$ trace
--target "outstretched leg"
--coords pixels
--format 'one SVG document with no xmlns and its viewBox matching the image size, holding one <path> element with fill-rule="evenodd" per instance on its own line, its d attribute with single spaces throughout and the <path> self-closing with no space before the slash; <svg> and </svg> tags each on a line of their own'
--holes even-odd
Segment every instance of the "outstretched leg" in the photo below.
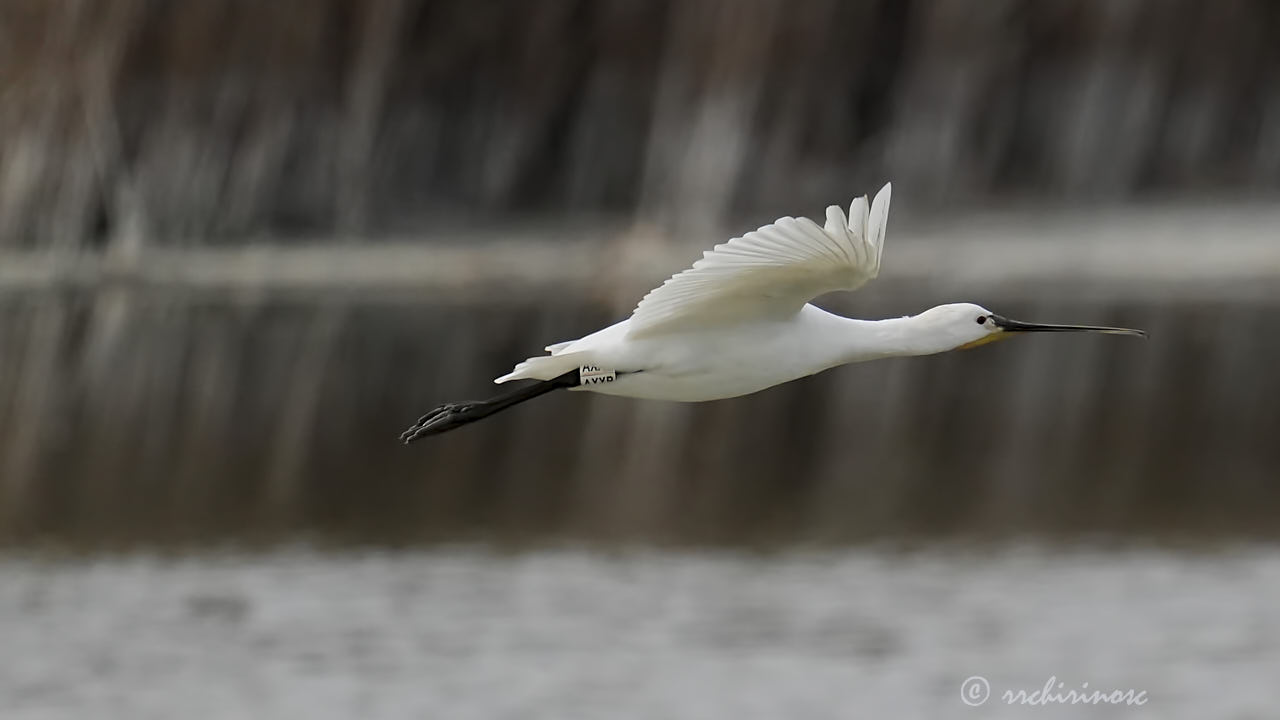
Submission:
<svg viewBox="0 0 1280 720">
<path fill-rule="evenodd" d="M 515 405 L 557 389 L 574 387 L 580 384 L 580 369 L 575 369 L 550 380 L 539 382 L 487 400 L 479 401 L 465 401 L 443 404 L 424 415 L 399 437 L 406 444 L 419 438 L 442 433 L 487 417 Z"/>
</svg>

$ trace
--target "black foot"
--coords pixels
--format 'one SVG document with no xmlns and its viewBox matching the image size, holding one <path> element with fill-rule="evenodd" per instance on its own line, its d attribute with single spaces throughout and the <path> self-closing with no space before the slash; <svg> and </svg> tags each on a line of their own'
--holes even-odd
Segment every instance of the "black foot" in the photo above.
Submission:
<svg viewBox="0 0 1280 720">
<path fill-rule="evenodd" d="M 400 435 L 400 439 L 406 444 L 420 438 L 445 432 L 480 419 L 486 415 L 479 410 L 486 404 L 481 401 L 464 401 L 456 403 L 447 403 L 436 408 L 424 415 L 412 426 Z"/>
</svg>

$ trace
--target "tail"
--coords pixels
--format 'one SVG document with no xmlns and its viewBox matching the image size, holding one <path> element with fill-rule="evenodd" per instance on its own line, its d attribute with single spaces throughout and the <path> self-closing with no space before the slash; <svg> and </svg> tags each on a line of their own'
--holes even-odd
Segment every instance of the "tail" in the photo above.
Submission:
<svg viewBox="0 0 1280 720">
<path fill-rule="evenodd" d="M 585 352 L 571 352 L 565 353 L 532 357 L 517 364 L 511 372 L 495 379 L 495 383 L 500 384 L 515 380 L 529 379 L 544 380 L 550 380 L 570 371 L 578 369 L 581 365 L 590 364 Z"/>
</svg>

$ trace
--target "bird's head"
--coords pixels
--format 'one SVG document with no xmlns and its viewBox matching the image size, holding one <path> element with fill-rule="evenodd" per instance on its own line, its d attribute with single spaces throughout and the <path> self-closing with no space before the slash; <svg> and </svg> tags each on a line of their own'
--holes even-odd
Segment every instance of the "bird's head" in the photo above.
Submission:
<svg viewBox="0 0 1280 720">
<path fill-rule="evenodd" d="M 1046 324 L 1025 322 L 1009 319 L 973 303 L 955 303 L 932 308 L 919 316 L 940 336 L 940 340 L 948 344 L 948 349 L 968 349 L 1028 332 L 1085 332 L 1146 337 L 1146 332 L 1136 329 L 1094 326 Z"/>
</svg>

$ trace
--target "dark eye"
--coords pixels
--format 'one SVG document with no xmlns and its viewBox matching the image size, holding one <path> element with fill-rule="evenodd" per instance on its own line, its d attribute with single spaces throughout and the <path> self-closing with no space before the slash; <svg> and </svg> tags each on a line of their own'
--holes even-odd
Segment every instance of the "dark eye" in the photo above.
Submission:
<svg viewBox="0 0 1280 720">
<path fill-rule="evenodd" d="M 986 316 L 979 316 L 976 320 L 977 324 L 981 325 L 986 323 L 984 322 L 988 321 Z"/>
</svg>

